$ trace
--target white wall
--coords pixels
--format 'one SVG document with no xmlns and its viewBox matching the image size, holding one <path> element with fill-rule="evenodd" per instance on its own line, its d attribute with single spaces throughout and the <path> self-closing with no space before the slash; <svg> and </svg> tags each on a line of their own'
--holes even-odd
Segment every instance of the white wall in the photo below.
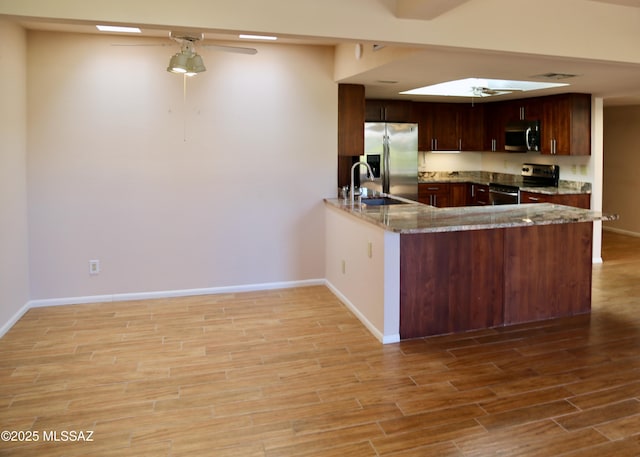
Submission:
<svg viewBox="0 0 640 457">
<path fill-rule="evenodd" d="M 326 254 L 325 277 L 330 288 L 379 340 L 385 344 L 399 341 L 400 309 L 400 237 L 398 233 L 391 232 L 359 219 L 337 208 L 326 206 Z"/>
<path fill-rule="evenodd" d="M 32 299 L 231 286 L 320 279 L 324 277 L 324 230 L 322 198 L 336 193 L 337 85 L 332 81 L 333 52 L 330 48 L 281 45 L 259 45 L 259 54 L 252 56 L 201 50 L 208 71 L 188 80 L 184 99 L 182 77 L 165 71 L 170 55 L 177 51 L 177 46 L 112 46 L 115 42 L 130 43 L 136 38 L 37 32 L 30 32 L 28 52 L 29 76 L 29 214 Z M 88 260 L 100 259 L 102 271 L 96 277 L 88 275 Z"/>
<path fill-rule="evenodd" d="M 26 305 L 29 298 L 28 263 L 26 162 L 26 92 L 26 51 L 27 41 L 26 34 L 22 28 L 0 18 L 0 97 L 0 174 L 0 336 L 6 331 L 21 309 Z"/>
</svg>

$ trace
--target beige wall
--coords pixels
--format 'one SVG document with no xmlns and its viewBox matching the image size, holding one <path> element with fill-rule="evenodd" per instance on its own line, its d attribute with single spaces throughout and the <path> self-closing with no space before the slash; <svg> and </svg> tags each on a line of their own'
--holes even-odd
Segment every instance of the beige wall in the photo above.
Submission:
<svg viewBox="0 0 640 457">
<path fill-rule="evenodd" d="M 0 97 L 0 163 L 0 336 L 4 333 L 11 321 L 27 303 L 29 296 L 28 266 L 26 160 L 26 35 L 23 29 L 0 18 Z"/>
<path fill-rule="evenodd" d="M 333 53 L 331 48 L 284 45 L 260 45 L 256 56 L 201 50 L 208 71 L 188 80 L 184 98 L 182 77 L 165 71 L 170 55 L 178 49 L 159 46 L 113 46 L 118 37 L 30 32 L 28 49 L 29 79 L 29 210 L 32 299 L 220 287 L 322 279 L 324 275 L 324 226 L 322 198 L 336 194 L 337 85 L 332 81 Z M 88 260 L 100 259 L 102 271 L 96 277 L 88 275 Z"/>
<path fill-rule="evenodd" d="M 640 236 L 640 206 L 637 199 L 640 194 L 640 137 L 638 133 L 640 129 L 640 106 L 621 106 L 605 108 L 604 113 L 604 137 L 603 210 L 608 212 L 617 213 L 620 217 L 619 221 L 604 223 L 605 227 L 626 233 Z"/>
</svg>

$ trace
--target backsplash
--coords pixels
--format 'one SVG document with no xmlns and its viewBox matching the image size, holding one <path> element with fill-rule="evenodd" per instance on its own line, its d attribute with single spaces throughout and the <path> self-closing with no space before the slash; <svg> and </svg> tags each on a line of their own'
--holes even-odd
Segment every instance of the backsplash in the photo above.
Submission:
<svg viewBox="0 0 640 457">
<path fill-rule="evenodd" d="M 560 179 L 569 182 L 593 182 L 593 166 L 590 156 L 575 157 L 571 156 L 544 156 L 537 152 L 521 153 L 473 152 L 464 151 L 459 153 L 438 153 L 419 151 L 418 156 L 418 168 L 420 172 L 430 172 L 444 170 L 455 170 L 459 172 L 471 172 L 482 170 L 514 175 L 520 174 L 523 163 L 553 164 L 560 166 Z"/>
<path fill-rule="evenodd" d="M 521 175 L 494 172 L 478 171 L 424 171 L 420 170 L 418 173 L 418 182 L 436 182 L 439 180 L 450 182 L 454 181 L 464 182 L 468 181 L 479 182 L 497 182 L 519 186 L 523 185 Z M 591 183 L 587 182 L 560 180 L 559 187 L 577 190 L 586 193 L 591 193 Z"/>
</svg>

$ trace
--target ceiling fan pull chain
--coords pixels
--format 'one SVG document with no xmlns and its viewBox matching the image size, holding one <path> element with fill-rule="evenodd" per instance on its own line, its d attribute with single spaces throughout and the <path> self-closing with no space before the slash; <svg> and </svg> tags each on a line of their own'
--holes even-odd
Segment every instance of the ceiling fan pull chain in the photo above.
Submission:
<svg viewBox="0 0 640 457">
<path fill-rule="evenodd" d="M 186 101 L 187 97 L 187 76 L 185 73 L 183 76 L 183 141 L 186 142 L 187 140 L 186 136 L 187 136 L 186 132 L 187 124 L 186 116 L 187 112 L 187 105 Z"/>
</svg>

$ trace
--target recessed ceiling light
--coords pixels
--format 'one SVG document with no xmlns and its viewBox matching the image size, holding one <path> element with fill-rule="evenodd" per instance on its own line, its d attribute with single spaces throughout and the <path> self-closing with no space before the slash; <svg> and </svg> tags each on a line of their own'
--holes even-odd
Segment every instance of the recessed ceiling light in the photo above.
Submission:
<svg viewBox="0 0 640 457">
<path fill-rule="evenodd" d="M 569 85 L 566 83 L 557 83 L 526 81 L 471 78 L 451 81 L 400 92 L 401 94 L 416 95 L 450 96 L 469 97 L 483 97 L 507 94 L 516 91 L 525 91 L 536 90 Z"/>
<path fill-rule="evenodd" d="M 239 38 L 243 39 L 262 40 L 273 41 L 277 40 L 277 37 L 275 36 L 254 35 L 246 34 L 241 34 L 240 33 Z"/>
<path fill-rule="evenodd" d="M 115 26 L 105 25 L 96 25 L 96 27 L 99 31 L 108 32 L 132 33 L 141 33 L 140 29 L 136 27 Z"/>
</svg>

